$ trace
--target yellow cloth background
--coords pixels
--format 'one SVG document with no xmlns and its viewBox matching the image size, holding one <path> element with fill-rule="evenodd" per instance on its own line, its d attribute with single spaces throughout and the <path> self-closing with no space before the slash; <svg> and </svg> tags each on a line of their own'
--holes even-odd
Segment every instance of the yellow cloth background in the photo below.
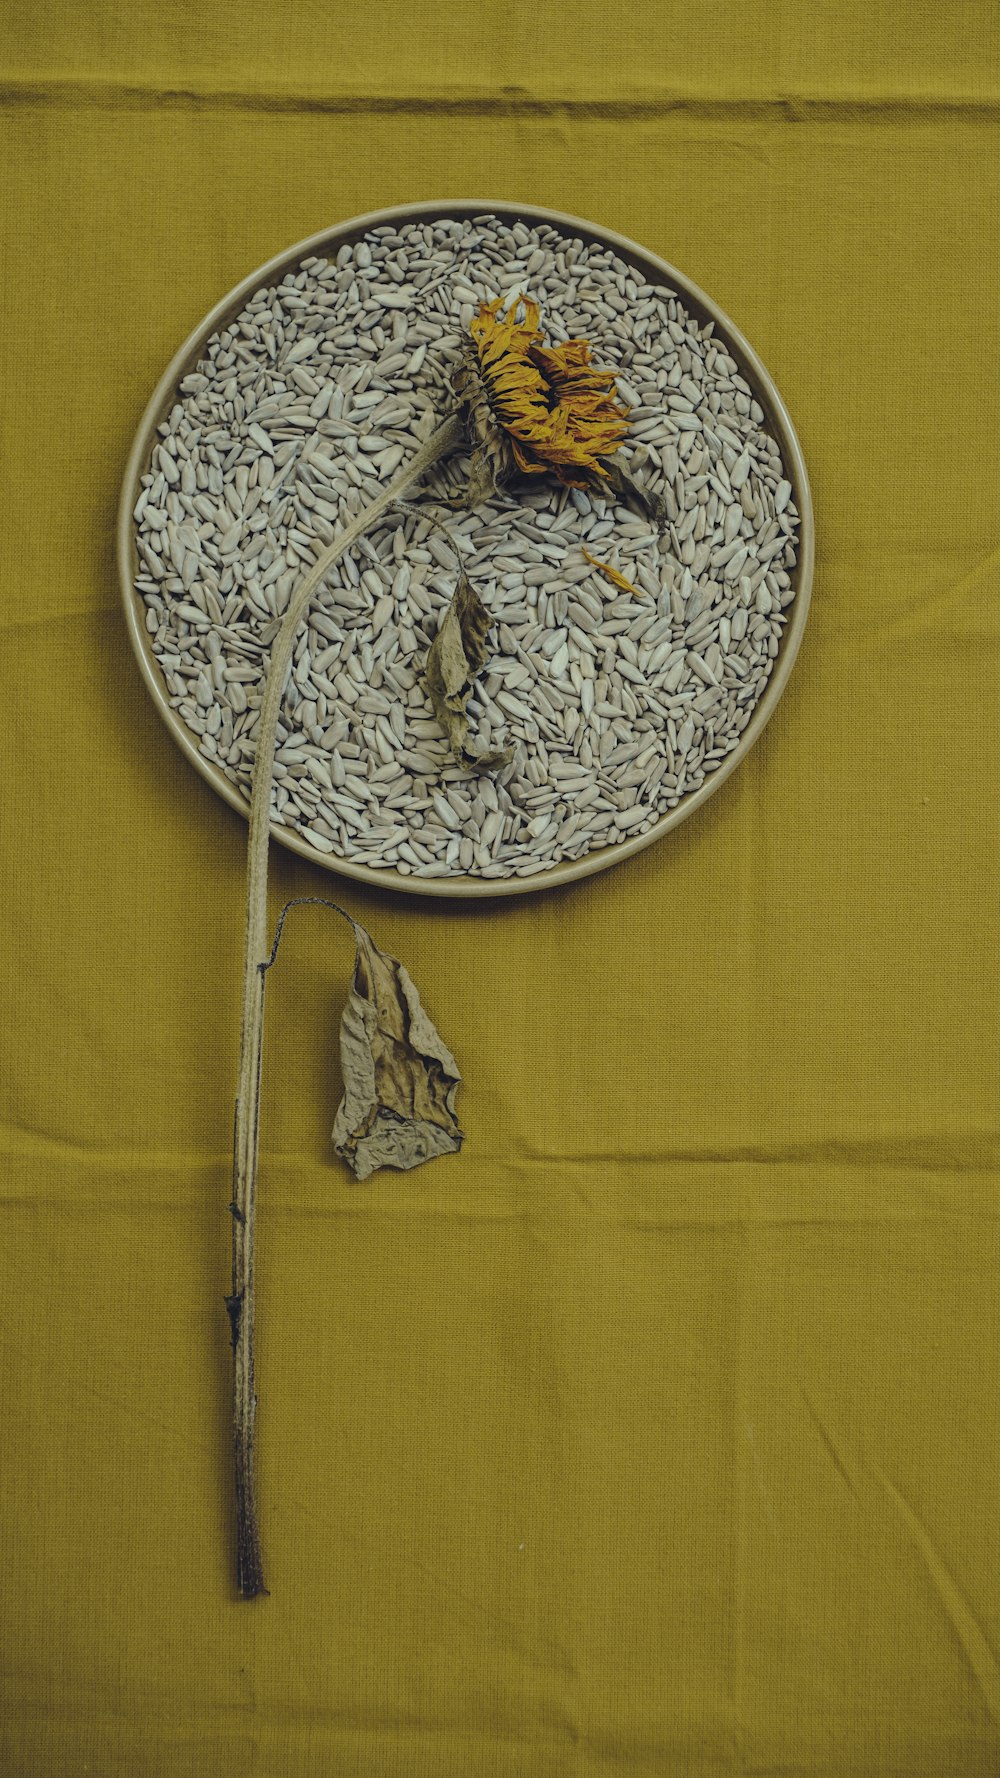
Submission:
<svg viewBox="0 0 1000 1778">
<path fill-rule="evenodd" d="M 2 1778 L 752 1778 L 975 1778 L 1000 1771 L 997 1069 L 998 309 L 1000 35 L 992 0 L 529 5 L 490 8 L 169 0 L 13 3 L 0 52 L 4 317 L 2 682 L 5 858 L 0 1348 L 2 1371 Z M 702 812 L 637 859 L 566 891 L 462 908 L 344 885 L 341 898 L 410 969 L 465 1074 L 462 1155 L 356 1186 L 332 1154 L 337 1022 L 351 967 L 350 934 L 320 909 L 295 914 L 269 992 L 259 1251 L 260 1506 L 270 1599 L 233 1599 L 227 1320 L 229 1155 L 238 1027 L 245 829 L 174 748 L 139 680 L 121 619 L 111 537 L 124 456 L 149 392 L 177 345 L 221 294 L 280 248 L 361 210 L 440 195 L 545 202 L 641 240 L 712 293 L 762 354 L 790 409 L 810 465 L 819 531 L 814 606 L 795 674 L 765 738 Z M 339 880 L 274 848 L 271 898 L 337 892 Z"/>
</svg>

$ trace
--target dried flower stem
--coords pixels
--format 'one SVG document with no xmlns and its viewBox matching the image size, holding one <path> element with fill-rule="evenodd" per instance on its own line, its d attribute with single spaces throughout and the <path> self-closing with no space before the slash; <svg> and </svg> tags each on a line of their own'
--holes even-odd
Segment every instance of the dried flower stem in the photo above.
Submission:
<svg viewBox="0 0 1000 1778">
<path fill-rule="evenodd" d="M 254 1383 L 254 1246 L 265 977 L 272 951 L 268 942 L 267 873 L 271 797 L 277 725 L 297 630 L 315 590 L 334 563 L 428 468 L 463 444 L 466 432 L 459 416 L 444 421 L 371 504 L 322 553 L 293 594 L 273 644 L 258 724 L 249 827 L 245 951 L 239 1079 L 235 1116 L 232 1204 L 232 1293 L 226 1300 L 231 1326 L 234 1361 L 233 1425 L 237 1514 L 237 1578 L 240 1595 L 248 1599 L 265 1592 L 255 1497 L 254 1429 L 257 1400 Z"/>
</svg>

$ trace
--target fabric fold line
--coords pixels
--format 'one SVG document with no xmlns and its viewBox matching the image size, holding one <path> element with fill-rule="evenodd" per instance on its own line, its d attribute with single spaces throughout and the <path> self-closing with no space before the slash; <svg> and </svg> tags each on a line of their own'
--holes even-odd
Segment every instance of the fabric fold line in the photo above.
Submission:
<svg viewBox="0 0 1000 1778">
<path fill-rule="evenodd" d="M 710 121 L 784 121 L 800 123 L 878 118 L 920 124 L 959 117 L 972 122 L 995 123 L 1000 115 L 1000 94 L 885 92 L 717 94 L 677 92 L 601 96 L 571 92 L 540 94 L 519 86 L 451 92 L 374 93 L 355 91 L 323 93 L 231 87 L 210 88 L 188 81 L 169 86 L 90 75 L 56 77 L 0 75 L 0 103 L 10 106 L 193 110 L 203 109 L 316 114 L 503 117 L 568 116 L 610 120 L 656 120 L 677 113 Z"/>
</svg>

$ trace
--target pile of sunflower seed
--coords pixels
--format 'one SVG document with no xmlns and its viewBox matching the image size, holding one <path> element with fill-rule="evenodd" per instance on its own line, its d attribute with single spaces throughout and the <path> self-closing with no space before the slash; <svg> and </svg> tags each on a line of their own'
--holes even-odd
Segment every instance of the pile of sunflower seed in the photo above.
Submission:
<svg viewBox="0 0 1000 1778">
<path fill-rule="evenodd" d="M 547 480 L 468 510 L 448 503 L 465 485 L 467 457 L 444 461 L 328 572 L 298 637 L 278 733 L 273 814 L 317 851 L 413 878 L 528 876 L 639 834 L 701 786 L 738 743 L 772 672 L 792 598 L 798 522 L 782 457 L 741 367 L 668 289 L 650 284 L 609 248 L 487 216 L 379 227 L 331 259 L 309 258 L 275 286 L 259 289 L 182 382 L 158 436 L 135 509 L 138 596 L 171 702 L 203 753 L 249 796 L 263 673 L 278 619 L 319 550 L 365 507 L 455 404 L 450 384 L 468 326 L 481 301 L 536 299 L 549 343 L 585 336 L 631 412 L 621 458 L 636 480 L 664 497 L 670 522 L 662 530 L 629 506 Z M 475 740 L 515 750 L 500 774 L 472 773 L 454 760 L 431 708 L 422 673 L 428 649 L 455 590 L 459 560 L 494 616 L 493 652 L 468 708 Z M 625 576 L 636 591 L 625 592 L 585 559 L 584 549 Z"/>
</svg>

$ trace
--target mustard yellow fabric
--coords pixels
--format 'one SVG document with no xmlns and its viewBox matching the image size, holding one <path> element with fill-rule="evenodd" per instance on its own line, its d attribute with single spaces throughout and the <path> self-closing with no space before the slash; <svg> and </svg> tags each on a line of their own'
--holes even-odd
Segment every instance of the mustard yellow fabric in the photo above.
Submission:
<svg viewBox="0 0 1000 1778">
<path fill-rule="evenodd" d="M 996 1027 L 1000 530 L 997 398 L 1000 33 L 992 0 L 736 0 L 345 6 L 298 0 L 16 0 L 2 9 L 2 707 L 5 727 L 0 1299 L 2 1433 L 0 1773 L 10 1778 L 985 1778 L 1000 1771 L 1000 1251 Z M 228 1174 L 237 1039 L 245 826 L 185 762 L 156 715 L 129 652 L 112 554 L 115 506 L 127 449 L 147 397 L 174 349 L 221 294 L 275 252 L 335 221 L 398 201 L 452 196 L 551 204 L 641 240 L 710 291 L 757 347 L 793 413 L 812 476 L 819 539 L 814 605 L 800 659 L 777 715 L 745 765 L 671 838 L 610 872 L 554 894 L 460 907 L 343 885 L 340 897 L 410 969 L 464 1072 L 462 1155 L 356 1186 L 332 1154 L 337 1024 L 352 961 L 349 933 L 317 908 L 294 915 L 270 989 L 258 1262 L 260 1507 L 270 1598 L 234 1599 L 229 1439 Z M 337 879 L 274 848 L 272 901 L 337 889 Z"/>
</svg>

